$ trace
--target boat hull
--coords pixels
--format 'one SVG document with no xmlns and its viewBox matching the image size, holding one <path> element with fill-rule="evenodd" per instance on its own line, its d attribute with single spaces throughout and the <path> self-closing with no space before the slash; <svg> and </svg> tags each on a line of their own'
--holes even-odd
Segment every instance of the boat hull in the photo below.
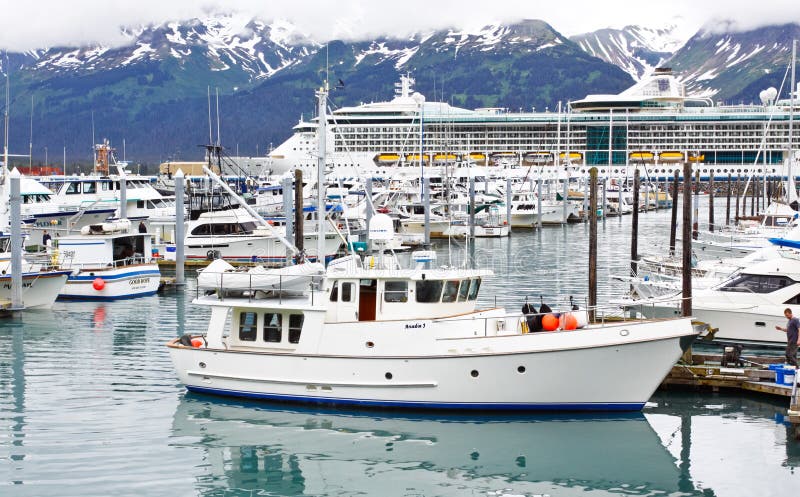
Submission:
<svg viewBox="0 0 800 497">
<path fill-rule="evenodd" d="M 132 266 L 104 269 L 87 269 L 79 270 L 71 275 L 59 296 L 61 300 L 113 300 L 135 298 L 154 294 L 158 291 L 160 284 L 160 272 L 157 264 L 142 264 Z M 103 287 L 98 290 L 94 285 L 94 281 L 99 278 L 103 280 Z"/>
<path fill-rule="evenodd" d="M 448 341 L 449 350 L 484 350 L 488 347 L 508 352 L 489 352 L 454 355 L 381 357 L 304 355 L 186 347 L 172 344 L 169 349 L 180 378 L 189 390 L 201 393 L 279 401 L 394 408 L 480 410 L 564 410 L 633 411 L 641 409 L 695 335 L 688 320 L 670 320 L 653 328 L 623 325 L 573 332 L 517 335 Z"/>
<path fill-rule="evenodd" d="M 22 283 L 22 298 L 25 309 L 36 308 L 46 309 L 51 307 L 65 284 L 69 271 L 54 271 L 46 273 L 29 273 L 23 274 Z M 5 275 L 0 278 L 0 299 L 11 300 L 11 275 Z"/>
</svg>

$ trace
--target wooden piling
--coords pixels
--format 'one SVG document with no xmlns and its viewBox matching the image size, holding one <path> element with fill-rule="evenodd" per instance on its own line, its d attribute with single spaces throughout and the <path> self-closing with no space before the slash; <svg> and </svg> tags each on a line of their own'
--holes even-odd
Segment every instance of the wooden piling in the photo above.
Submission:
<svg viewBox="0 0 800 497">
<path fill-rule="evenodd" d="M 757 212 L 756 206 L 756 202 L 758 197 L 757 192 L 757 181 L 754 175 L 751 188 L 751 192 L 750 215 L 755 216 Z"/>
<path fill-rule="evenodd" d="M 749 188 L 749 181 L 745 181 L 744 187 L 744 191 L 743 191 L 741 196 L 742 198 L 742 208 L 741 212 L 740 217 L 746 217 L 747 215 L 747 204 Z"/>
<path fill-rule="evenodd" d="M 589 290 L 588 294 L 589 304 L 589 320 L 594 322 L 595 316 L 595 311 L 597 304 L 597 212 L 598 208 L 597 195 L 597 181 L 598 171 L 596 167 L 590 168 L 590 217 L 589 215 L 590 227 L 589 262 Z"/>
<path fill-rule="evenodd" d="M 295 218 L 294 225 L 294 244 L 302 258 L 304 248 L 303 243 L 303 236 L 304 232 L 303 221 L 303 177 L 301 169 L 295 169 L 294 194 L 295 199 L 294 214 Z"/>
<path fill-rule="evenodd" d="M 712 169 L 709 176 L 709 210 L 708 214 L 709 218 L 709 231 L 713 233 L 714 231 L 714 183 L 714 174 Z"/>
<path fill-rule="evenodd" d="M 637 269 L 638 263 L 638 232 L 639 210 L 639 200 L 640 174 L 638 167 L 634 172 L 633 199 L 632 225 L 631 230 L 631 265 L 630 276 L 635 277 L 638 273 Z"/>
<path fill-rule="evenodd" d="M 726 204 L 726 226 L 730 224 L 730 216 L 731 200 L 732 182 L 732 178 L 731 173 L 728 173 L 727 195 Z"/>
<path fill-rule="evenodd" d="M 684 165 L 683 213 L 682 236 L 682 297 L 682 315 L 685 317 L 691 316 L 692 311 L 691 298 L 692 294 L 691 279 L 691 248 L 692 244 L 691 231 L 692 216 L 691 209 L 691 196 L 692 190 L 691 165 L 687 161 Z"/>
<path fill-rule="evenodd" d="M 672 207 L 671 218 L 670 241 L 670 255 L 674 255 L 675 251 L 677 223 L 678 199 L 679 172 L 675 170 L 672 188 Z"/>
<path fill-rule="evenodd" d="M 740 195 L 740 179 L 738 175 L 737 174 L 735 193 L 736 193 L 735 206 L 735 210 L 734 223 L 738 222 L 739 217 Z"/>
<path fill-rule="evenodd" d="M 695 195 L 694 196 L 693 214 L 692 235 L 692 239 L 697 239 L 699 235 L 699 198 L 700 176 L 700 172 L 699 167 L 695 173 L 694 190 Z"/>
</svg>

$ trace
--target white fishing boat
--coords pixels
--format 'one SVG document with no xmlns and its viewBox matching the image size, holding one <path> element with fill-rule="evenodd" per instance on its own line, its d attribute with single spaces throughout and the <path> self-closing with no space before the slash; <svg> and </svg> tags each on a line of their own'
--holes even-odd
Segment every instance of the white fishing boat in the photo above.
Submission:
<svg viewBox="0 0 800 497">
<path fill-rule="evenodd" d="M 56 239 L 50 251 L 51 256 L 62 268 L 70 271 L 70 275 L 59 297 L 63 299 L 90 300 L 109 300 L 139 297 L 156 293 L 160 285 L 160 273 L 157 263 L 152 257 L 151 238 L 149 234 L 132 233 L 128 232 L 130 224 L 127 220 L 85 227 L 80 234 L 63 236 Z"/>
<path fill-rule="evenodd" d="M 325 280 L 300 296 L 256 290 L 222 298 L 223 292 L 199 297 L 193 303 L 212 309 L 207 330 L 170 341 L 167 346 L 181 382 L 191 391 L 271 400 L 366 406 L 451 409 L 548 410 L 639 410 L 696 335 L 688 318 L 664 320 L 592 323 L 575 330 L 580 320 L 566 317 L 561 331 L 527 333 L 526 316 L 499 308 L 475 309 L 482 280 L 492 274 L 486 270 L 451 268 L 430 269 L 421 264 L 412 269 L 399 269 L 395 258 L 380 251 L 365 264 L 337 264 L 327 270 Z M 370 238 L 376 245 L 393 237 L 391 218 L 378 214 L 371 219 Z"/>
</svg>

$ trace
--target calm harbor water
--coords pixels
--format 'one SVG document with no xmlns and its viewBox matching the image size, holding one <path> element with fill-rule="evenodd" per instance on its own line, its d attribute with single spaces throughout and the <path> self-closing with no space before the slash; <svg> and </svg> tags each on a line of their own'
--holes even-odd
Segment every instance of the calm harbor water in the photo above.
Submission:
<svg viewBox="0 0 800 497">
<path fill-rule="evenodd" d="M 706 393 L 657 392 L 642 413 L 622 415 L 458 415 L 372 411 L 324 410 L 287 405 L 242 402 L 188 394 L 176 379 L 164 343 L 183 332 L 203 330 L 209 312 L 191 305 L 195 281 L 190 280 L 186 292 L 111 303 L 59 303 L 50 311 L 27 312 L 20 320 L 0 321 L 0 496 L 285 496 L 294 495 L 481 496 L 544 495 L 557 496 L 684 495 L 721 496 L 781 495 L 799 489 L 800 444 L 783 420 L 787 403 L 766 398 Z M 517 310 L 526 297 L 551 301 L 571 295 L 582 300 L 586 292 L 588 226 L 546 228 L 539 233 L 517 233 L 509 240 L 478 240 L 473 249 L 480 266 L 494 268 L 498 276 L 484 282 L 481 304 L 503 304 Z M 610 278 L 628 268 L 630 217 L 609 219 L 599 227 L 600 302 L 621 295 L 626 286 Z M 669 211 L 641 216 L 640 251 L 661 251 L 668 243 Z M 447 251 L 440 250 L 439 264 L 448 263 Z M 452 263 L 459 261 L 463 251 L 455 249 Z"/>
</svg>

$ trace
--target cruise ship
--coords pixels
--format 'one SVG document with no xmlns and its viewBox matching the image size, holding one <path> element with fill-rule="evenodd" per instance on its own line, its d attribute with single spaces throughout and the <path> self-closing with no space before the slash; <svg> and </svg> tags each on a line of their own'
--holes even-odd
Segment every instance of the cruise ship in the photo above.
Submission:
<svg viewBox="0 0 800 497">
<path fill-rule="evenodd" d="M 418 176 L 420 167 L 436 168 L 450 164 L 469 165 L 512 174 L 526 175 L 534 165 L 540 174 L 546 171 L 570 171 L 575 174 L 585 174 L 591 166 L 597 166 L 602 176 L 629 176 L 635 166 L 647 177 L 665 180 L 687 160 L 706 178 L 712 170 L 717 178 L 782 175 L 781 167 L 789 156 L 789 129 L 793 118 L 789 98 L 780 99 L 774 89 L 763 91 L 761 104 L 723 105 L 705 97 L 688 95 L 679 77 L 668 68 L 661 68 L 619 95 L 590 95 L 583 99 L 569 102 L 562 110 L 542 112 L 514 112 L 501 108 L 462 109 L 443 102 L 430 102 L 413 88 L 414 79 L 407 75 L 402 76 L 392 100 L 336 109 L 328 117 L 328 167 L 341 176 L 370 174 L 391 176 L 405 170 Z M 316 165 L 316 122 L 300 119 L 292 136 L 269 154 L 274 175 L 296 168 L 311 171 Z M 799 133 L 794 132 L 792 151 L 800 148 Z M 797 111 L 796 89 L 794 105 Z"/>
</svg>

